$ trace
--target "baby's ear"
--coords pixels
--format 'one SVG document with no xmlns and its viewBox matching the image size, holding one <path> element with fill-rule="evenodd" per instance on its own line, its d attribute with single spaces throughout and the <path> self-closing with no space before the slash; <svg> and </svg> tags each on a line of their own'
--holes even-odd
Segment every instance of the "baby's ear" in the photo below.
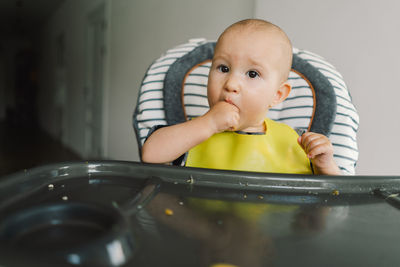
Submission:
<svg viewBox="0 0 400 267">
<path fill-rule="evenodd" d="M 272 103 L 272 106 L 274 106 L 284 101 L 288 96 L 291 90 L 291 86 L 288 81 L 282 84 L 281 84 L 279 88 L 275 94 L 274 99 Z"/>
</svg>

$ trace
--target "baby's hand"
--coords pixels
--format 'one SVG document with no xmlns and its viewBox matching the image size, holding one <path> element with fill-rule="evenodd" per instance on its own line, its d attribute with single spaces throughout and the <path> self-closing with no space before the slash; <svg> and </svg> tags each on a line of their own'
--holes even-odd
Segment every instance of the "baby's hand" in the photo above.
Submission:
<svg viewBox="0 0 400 267">
<path fill-rule="evenodd" d="M 237 129 L 239 125 L 240 116 L 239 115 L 239 110 L 235 105 L 222 101 L 214 105 L 205 115 L 209 120 L 213 129 L 214 133 L 218 133 L 229 130 L 229 131 L 233 131 Z"/>
<path fill-rule="evenodd" d="M 324 135 L 311 132 L 307 132 L 298 138 L 298 142 L 312 162 L 314 169 L 315 174 L 321 174 L 340 175 L 340 171 L 335 162 L 333 156 L 333 147 L 329 139 Z"/>
</svg>

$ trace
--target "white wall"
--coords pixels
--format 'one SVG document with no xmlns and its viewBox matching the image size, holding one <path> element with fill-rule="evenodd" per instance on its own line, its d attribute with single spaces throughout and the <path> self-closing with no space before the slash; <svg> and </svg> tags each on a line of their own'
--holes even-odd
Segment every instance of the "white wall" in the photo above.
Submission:
<svg viewBox="0 0 400 267">
<path fill-rule="evenodd" d="M 400 86 L 397 81 L 400 71 L 400 55 L 399 51 L 400 43 L 400 17 L 398 13 L 400 9 L 400 2 L 393 0 L 372 1 L 358 0 L 351 1 L 343 0 L 301 0 L 294 2 L 290 0 L 271 1 L 263 0 L 255 0 L 255 17 L 266 19 L 282 27 L 287 33 L 296 47 L 310 50 L 323 56 L 334 65 L 343 75 L 360 116 L 360 124 L 358 138 L 360 156 L 356 171 L 360 174 L 400 174 L 399 154 L 400 148 L 400 118 Z"/>
<path fill-rule="evenodd" d="M 136 138 L 132 126 L 132 115 L 136 104 L 138 91 L 146 70 L 153 61 L 168 49 L 185 42 L 190 38 L 203 37 L 210 39 L 216 39 L 221 31 L 229 25 L 240 19 L 252 17 L 253 13 L 253 1 L 235 0 L 204 0 L 200 1 L 190 0 L 148 0 L 144 1 L 136 0 L 121 0 L 112 2 L 111 49 L 109 108 L 108 156 L 114 159 L 139 160 Z"/>
</svg>

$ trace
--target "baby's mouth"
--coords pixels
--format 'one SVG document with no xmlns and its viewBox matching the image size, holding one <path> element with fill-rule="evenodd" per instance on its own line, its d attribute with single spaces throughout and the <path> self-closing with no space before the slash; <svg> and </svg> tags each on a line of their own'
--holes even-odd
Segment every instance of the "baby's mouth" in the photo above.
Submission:
<svg viewBox="0 0 400 267">
<path fill-rule="evenodd" d="M 237 106 L 230 98 L 226 98 L 224 101 L 228 103 L 237 107 Z"/>
</svg>

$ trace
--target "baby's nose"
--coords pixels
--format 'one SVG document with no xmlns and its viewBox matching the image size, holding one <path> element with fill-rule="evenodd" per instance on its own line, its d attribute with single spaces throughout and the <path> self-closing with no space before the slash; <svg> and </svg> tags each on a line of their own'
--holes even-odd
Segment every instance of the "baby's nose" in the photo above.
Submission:
<svg viewBox="0 0 400 267">
<path fill-rule="evenodd" d="M 237 93 L 240 92 L 240 83 L 238 79 L 238 78 L 233 75 L 232 75 L 230 76 L 229 76 L 225 84 L 225 89 L 229 92 Z"/>
</svg>

